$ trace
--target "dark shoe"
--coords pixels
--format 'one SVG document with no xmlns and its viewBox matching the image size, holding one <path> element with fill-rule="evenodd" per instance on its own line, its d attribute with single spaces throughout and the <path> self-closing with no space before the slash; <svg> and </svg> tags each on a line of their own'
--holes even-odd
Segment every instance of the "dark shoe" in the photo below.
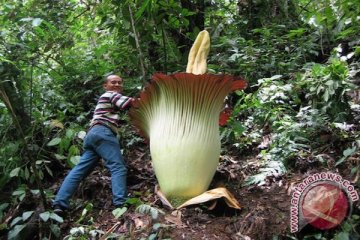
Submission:
<svg viewBox="0 0 360 240">
<path fill-rule="evenodd" d="M 129 206 L 129 204 L 125 202 L 126 203 L 114 205 L 114 209 L 126 207 L 128 208 Z"/>
<path fill-rule="evenodd" d="M 122 204 L 117 204 L 119 205 L 114 205 L 114 209 L 121 208 L 125 206 Z"/>
<path fill-rule="evenodd" d="M 63 218 L 65 217 L 66 213 L 66 209 L 58 205 L 54 205 L 56 206 L 53 206 L 53 212 L 59 216 Z"/>
</svg>

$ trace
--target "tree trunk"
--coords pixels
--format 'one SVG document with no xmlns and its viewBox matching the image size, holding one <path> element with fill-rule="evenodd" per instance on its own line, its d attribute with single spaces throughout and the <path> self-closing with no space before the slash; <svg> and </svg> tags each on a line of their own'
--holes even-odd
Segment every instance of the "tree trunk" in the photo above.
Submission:
<svg viewBox="0 0 360 240">
<path fill-rule="evenodd" d="M 252 0 L 238 0 L 238 14 L 248 20 L 247 30 L 250 30 L 263 27 L 269 24 L 280 24 L 285 21 L 289 21 L 296 24 L 297 22 L 296 6 L 291 1 L 285 0 L 276 0 L 272 1 L 268 0 L 262 0 L 258 1 Z"/>
<path fill-rule="evenodd" d="M 12 110 L 16 117 L 19 121 L 21 125 L 23 133 L 26 133 L 30 128 L 31 124 L 31 120 L 29 115 L 26 110 L 22 93 L 21 88 L 17 84 L 18 80 L 16 79 L 20 76 L 19 70 L 17 70 L 15 66 L 9 63 L 4 62 L 1 64 L 3 68 L 0 72 L 0 90 L 6 93 L 7 99 L 3 99 L 1 96 L 1 100 L 7 105 L 7 100 L 12 107 Z"/>
</svg>

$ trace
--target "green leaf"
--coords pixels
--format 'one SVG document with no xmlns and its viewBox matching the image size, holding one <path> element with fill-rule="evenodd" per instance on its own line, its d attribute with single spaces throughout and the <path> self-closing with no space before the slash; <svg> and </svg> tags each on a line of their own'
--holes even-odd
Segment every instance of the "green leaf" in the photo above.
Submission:
<svg viewBox="0 0 360 240">
<path fill-rule="evenodd" d="M 247 128 L 238 121 L 235 121 L 231 123 L 231 127 L 233 128 L 234 133 L 238 135 L 239 137 L 246 129 Z"/>
<path fill-rule="evenodd" d="M 75 132 L 71 129 L 68 129 L 66 132 L 66 137 L 68 138 L 72 138 L 73 137 Z"/>
<path fill-rule="evenodd" d="M 290 30 L 288 34 L 287 35 L 289 38 L 300 37 L 306 32 L 306 29 L 304 28 L 297 28 L 299 29 Z"/>
<path fill-rule="evenodd" d="M 343 39 L 348 37 L 354 34 L 356 34 L 357 31 L 355 29 L 349 28 L 349 29 L 342 31 L 336 39 Z"/>
<path fill-rule="evenodd" d="M 355 55 L 360 55 L 360 46 L 356 46 L 355 49 Z"/>
<path fill-rule="evenodd" d="M 13 196 L 17 196 L 25 194 L 25 190 L 21 189 L 22 190 L 17 190 L 12 193 Z"/>
<path fill-rule="evenodd" d="M 146 204 L 143 204 L 139 206 L 136 209 L 137 212 L 144 214 L 150 215 L 154 220 L 158 218 L 158 214 L 160 213 L 164 213 L 162 211 L 156 208 Z"/>
<path fill-rule="evenodd" d="M 342 225 L 341 227 L 344 232 L 351 232 L 352 228 L 352 225 L 347 221 L 345 221 Z"/>
<path fill-rule="evenodd" d="M 343 151 L 344 158 L 345 157 L 347 157 L 351 155 L 355 152 L 357 148 L 354 146 L 353 148 L 349 148 Z"/>
<path fill-rule="evenodd" d="M 323 96 L 325 102 L 327 102 L 329 99 L 329 92 L 326 88 L 324 95 Z"/>
<path fill-rule="evenodd" d="M 9 203 L 3 203 L 1 204 L 0 205 L 0 212 L 1 212 L 6 209 L 9 205 Z"/>
<path fill-rule="evenodd" d="M 347 232 L 341 232 L 337 234 L 336 235 L 334 239 L 335 240 L 349 240 L 349 233 Z"/>
<path fill-rule="evenodd" d="M 10 172 L 9 176 L 12 177 L 17 177 L 19 175 L 20 167 L 18 167 L 14 169 Z"/>
<path fill-rule="evenodd" d="M 25 225 L 16 225 L 10 232 L 9 230 L 8 236 L 8 240 L 12 240 L 19 239 L 19 236 L 18 236 L 22 230 L 27 226 Z"/>
<path fill-rule="evenodd" d="M 32 26 L 35 27 L 39 26 L 41 24 L 42 20 L 41 18 L 34 18 L 32 21 Z"/>
<path fill-rule="evenodd" d="M 68 162 L 71 168 L 72 167 L 73 167 L 77 165 L 80 161 L 80 156 L 72 156 Z"/>
<path fill-rule="evenodd" d="M 8 229 L 8 227 L 6 223 L 2 223 L 1 225 L 0 223 L 0 231 L 4 231 L 4 230 Z"/>
<path fill-rule="evenodd" d="M 50 212 L 46 211 L 48 212 L 44 212 L 39 215 L 41 219 L 45 222 L 47 222 L 50 217 Z"/>
<path fill-rule="evenodd" d="M 16 225 L 23 220 L 22 217 L 17 217 L 13 219 L 10 225 L 10 227 L 12 227 Z"/>
<path fill-rule="evenodd" d="M 82 215 L 83 218 L 87 213 L 92 211 L 93 207 L 93 204 L 90 203 L 89 202 L 83 210 L 81 215 Z"/>
<path fill-rule="evenodd" d="M 318 95 L 324 88 L 324 87 L 320 85 L 317 89 L 316 93 L 317 92 Z"/>
<path fill-rule="evenodd" d="M 59 160 L 63 160 L 67 159 L 67 157 L 63 155 L 55 154 L 55 158 Z"/>
<path fill-rule="evenodd" d="M 38 189 L 37 189 L 30 190 L 31 193 L 35 195 L 36 195 L 40 194 L 40 190 Z"/>
<path fill-rule="evenodd" d="M 69 149 L 68 150 L 70 156 L 77 155 L 81 154 L 80 153 L 80 149 L 75 145 L 71 145 Z"/>
<path fill-rule="evenodd" d="M 57 145 L 61 142 L 61 138 L 57 138 L 59 137 L 53 139 L 46 145 L 49 146 L 53 146 Z"/>
<path fill-rule="evenodd" d="M 22 215 L 23 222 L 24 221 L 26 221 L 29 217 L 30 219 L 31 215 L 35 212 L 33 211 L 26 211 L 28 212 L 24 212 Z"/>
<path fill-rule="evenodd" d="M 20 19 L 20 21 L 27 22 L 31 21 L 34 19 L 30 17 L 28 18 L 24 18 Z"/>
<path fill-rule="evenodd" d="M 117 208 L 112 211 L 112 215 L 113 214 L 115 218 L 119 219 L 127 210 L 127 208 L 125 207 L 121 207 L 123 208 Z"/>
<path fill-rule="evenodd" d="M 282 78 L 282 75 L 275 75 L 270 78 L 268 79 L 271 80 L 276 80 Z"/>
<path fill-rule="evenodd" d="M 265 180 L 267 176 L 267 174 L 268 173 L 264 172 L 262 173 L 261 173 L 247 177 L 245 181 L 244 186 L 248 186 L 254 184 L 261 184 L 265 183 Z"/>
<path fill-rule="evenodd" d="M 59 223 L 63 223 L 63 218 L 55 213 L 50 213 L 50 218 L 58 222 Z"/>
<path fill-rule="evenodd" d="M 28 168 L 26 167 L 25 166 L 24 176 L 25 174 L 25 179 L 29 179 L 30 173 Z"/>
<path fill-rule="evenodd" d="M 143 204 L 143 203 L 139 198 L 135 198 L 135 197 L 133 198 L 128 198 L 126 202 L 127 203 L 131 205 L 133 205 L 137 206 Z"/>
<path fill-rule="evenodd" d="M 60 238 L 61 232 L 60 228 L 59 226 L 55 224 L 51 224 L 50 227 L 52 233 L 58 238 Z"/>
<path fill-rule="evenodd" d="M 156 240 L 157 238 L 157 233 L 152 233 L 148 238 L 148 240 Z"/>
<path fill-rule="evenodd" d="M 141 6 L 141 7 L 135 14 L 135 18 L 138 19 L 141 17 L 145 10 L 148 6 L 150 4 L 151 7 L 151 0 L 146 0 Z"/>
<path fill-rule="evenodd" d="M 329 80 L 325 82 L 325 85 L 330 86 L 334 85 L 334 81 L 333 80 Z"/>
<path fill-rule="evenodd" d="M 20 201 L 24 201 L 22 200 L 24 199 L 26 195 L 24 191 L 24 194 L 20 195 L 19 198 Z"/>
<path fill-rule="evenodd" d="M 340 158 L 336 163 L 335 166 L 337 166 L 342 163 L 346 160 L 346 157 L 344 157 Z"/>
<path fill-rule="evenodd" d="M 50 168 L 46 165 L 45 166 L 45 167 L 49 175 L 53 177 L 53 174 Z"/>
<path fill-rule="evenodd" d="M 160 223 L 155 223 L 153 226 L 153 230 L 157 231 L 158 230 L 160 229 L 161 225 Z"/>
<path fill-rule="evenodd" d="M 78 131 L 77 137 L 83 140 L 85 138 L 86 134 L 86 132 L 84 131 L 80 131 L 79 133 Z"/>
</svg>

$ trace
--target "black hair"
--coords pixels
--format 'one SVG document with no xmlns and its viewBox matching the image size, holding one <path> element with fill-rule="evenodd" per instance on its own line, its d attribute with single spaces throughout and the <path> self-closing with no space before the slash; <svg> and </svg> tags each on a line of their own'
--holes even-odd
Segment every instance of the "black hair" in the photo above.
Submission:
<svg viewBox="0 0 360 240">
<path fill-rule="evenodd" d="M 121 76 L 118 75 L 113 73 L 109 73 L 109 74 L 104 75 L 103 82 L 105 85 L 107 83 L 109 75 L 110 76 L 117 76 L 121 78 L 122 80 Z"/>
</svg>

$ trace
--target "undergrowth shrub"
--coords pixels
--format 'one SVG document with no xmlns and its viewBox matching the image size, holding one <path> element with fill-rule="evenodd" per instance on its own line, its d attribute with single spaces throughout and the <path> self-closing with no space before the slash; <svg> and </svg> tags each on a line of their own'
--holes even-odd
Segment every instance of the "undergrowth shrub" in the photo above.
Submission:
<svg viewBox="0 0 360 240">
<path fill-rule="evenodd" d="M 350 74 L 348 63 L 338 58 L 334 57 L 324 64 L 311 63 L 305 66 L 302 71 L 297 74 L 293 74 L 295 77 L 289 79 L 281 75 L 275 75 L 269 78 L 258 79 L 257 84 L 251 86 L 255 91 L 251 93 L 238 93 L 238 99 L 228 123 L 228 128 L 222 129 L 223 142 L 229 143 L 233 146 L 244 149 L 258 149 L 258 159 L 263 163 L 263 168 L 259 169 L 259 174 L 249 178 L 247 183 L 264 183 L 265 178 L 271 176 L 280 176 L 290 168 L 299 167 L 300 162 L 314 163 L 319 160 L 317 156 L 330 149 L 335 150 L 335 155 L 342 144 L 356 140 L 356 131 L 344 127 L 340 130 L 339 125 L 350 126 L 353 120 L 349 96 L 349 92 L 357 88 L 353 83 L 354 75 Z M 265 142 L 264 136 L 268 137 L 269 141 Z M 356 71 L 353 64 L 351 70 Z"/>
</svg>

